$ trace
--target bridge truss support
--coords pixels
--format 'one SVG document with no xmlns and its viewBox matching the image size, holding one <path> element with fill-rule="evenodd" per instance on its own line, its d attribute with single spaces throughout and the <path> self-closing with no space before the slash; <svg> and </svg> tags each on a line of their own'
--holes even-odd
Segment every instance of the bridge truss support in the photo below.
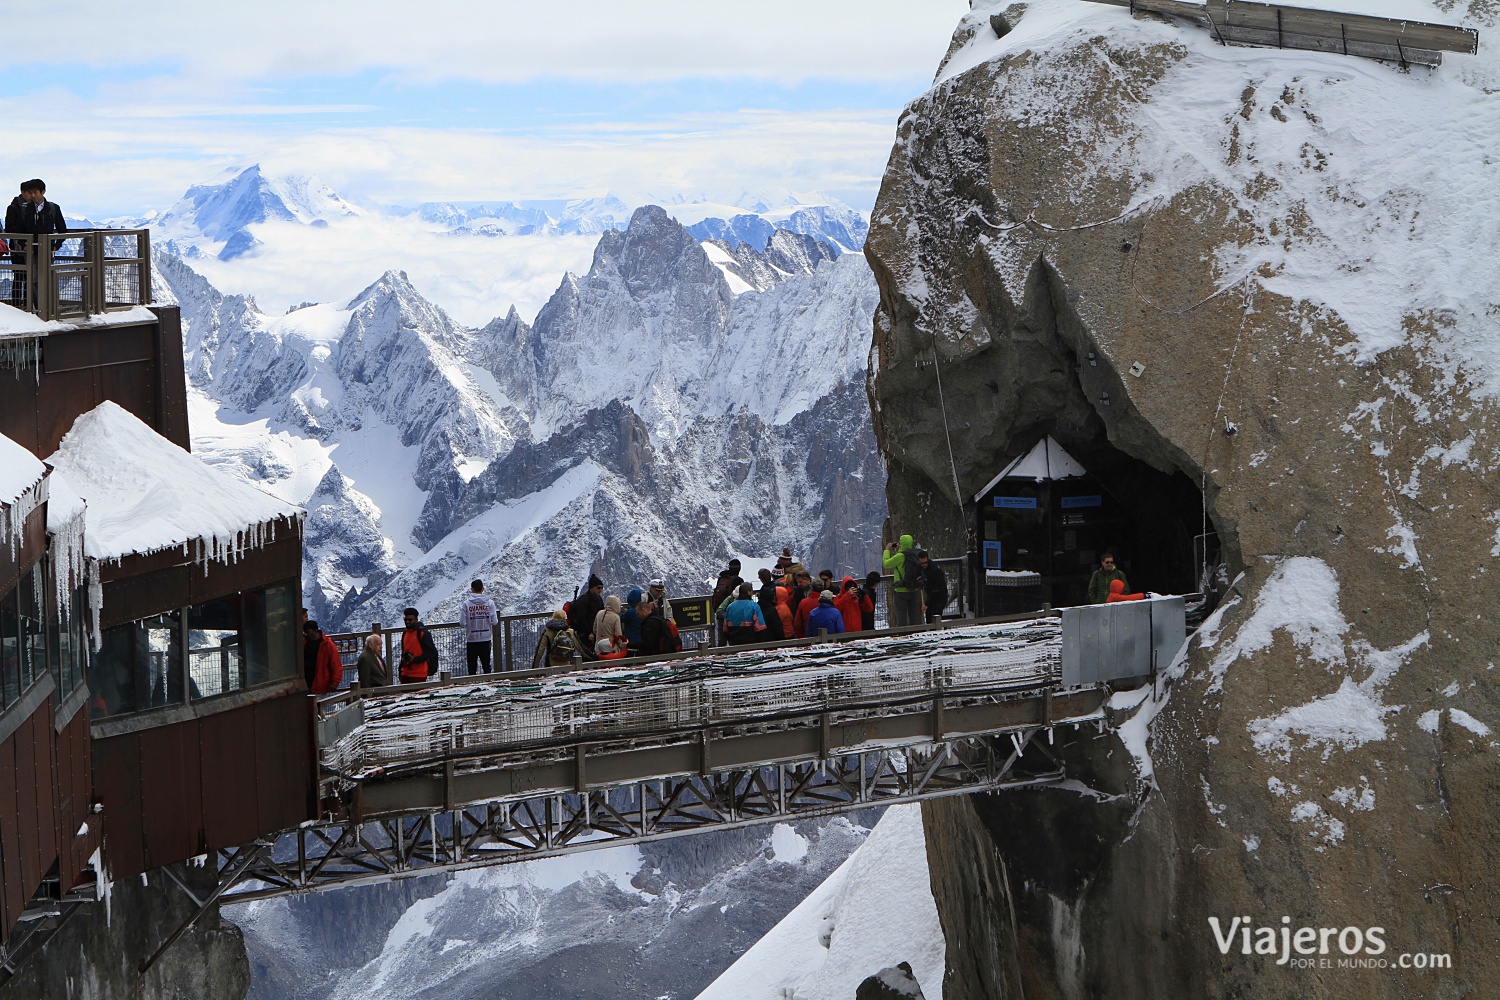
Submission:
<svg viewBox="0 0 1500 1000">
<path fill-rule="evenodd" d="M 323 823 L 289 831 L 276 840 L 216 852 L 221 881 L 217 897 L 220 905 L 340 886 L 374 883 L 668 838 L 706 831 L 785 821 L 947 796 L 1053 782 L 1063 778 L 1063 768 L 1049 746 L 1050 730 L 1036 727 L 995 736 L 962 736 L 917 746 L 874 748 L 821 759 L 777 763 L 644 781 L 574 793 L 549 793 L 443 811 L 402 814 L 359 822 Z"/>
</svg>

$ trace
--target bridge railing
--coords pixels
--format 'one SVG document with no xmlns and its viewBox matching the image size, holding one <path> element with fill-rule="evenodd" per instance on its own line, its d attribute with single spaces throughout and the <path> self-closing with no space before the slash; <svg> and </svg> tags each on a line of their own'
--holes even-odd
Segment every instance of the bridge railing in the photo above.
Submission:
<svg viewBox="0 0 1500 1000">
<path fill-rule="evenodd" d="M 551 611 L 502 616 L 493 631 L 491 664 L 493 671 L 529 670 L 542 631 Z M 704 595 L 672 600 L 685 651 L 714 647 L 717 641 L 711 610 L 706 608 L 711 595 Z M 423 624 L 431 633 L 438 651 L 439 671 L 456 675 L 467 674 L 467 644 L 461 622 Z M 947 620 L 966 618 L 973 614 L 965 589 L 964 558 L 932 559 L 944 568 L 949 582 L 949 601 L 942 613 Z M 330 633 L 339 651 L 343 668 L 342 689 L 347 689 L 358 682 L 357 664 L 365 639 L 374 629 L 361 632 Z M 386 664 L 399 664 L 399 646 L 404 627 L 387 627 L 378 628 L 383 639 Z M 886 632 L 888 601 L 880 601 L 876 611 L 877 632 Z M 888 594 L 892 578 L 888 575 L 881 578 L 883 590 Z M 707 609 L 708 613 L 699 619 L 701 612 L 683 613 L 694 607 Z M 399 667 L 391 666 L 391 675 L 394 682 Z"/>
<path fill-rule="evenodd" d="M 0 232 L 11 252 L 0 255 L 0 300 L 45 320 L 83 319 L 91 315 L 123 310 L 152 303 L 149 229 L 76 231 L 35 236 Z"/>
</svg>

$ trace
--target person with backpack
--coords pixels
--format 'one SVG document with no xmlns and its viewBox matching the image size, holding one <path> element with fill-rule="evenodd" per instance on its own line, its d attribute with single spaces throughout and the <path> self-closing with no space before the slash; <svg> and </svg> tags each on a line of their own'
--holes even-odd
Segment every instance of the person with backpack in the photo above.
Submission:
<svg viewBox="0 0 1500 1000">
<path fill-rule="evenodd" d="M 438 674 L 438 655 L 430 633 L 421 623 L 418 609 L 409 606 L 403 613 L 405 629 L 401 639 L 400 677 L 401 683 L 420 683 Z"/>
<path fill-rule="evenodd" d="M 893 592 L 890 609 L 892 628 L 923 624 L 923 581 L 919 561 L 916 555 L 913 535 L 901 534 L 899 543 L 893 542 L 887 545 L 882 560 L 885 571 L 893 576 Z"/>
<path fill-rule="evenodd" d="M 844 616 L 833 605 L 835 595 L 830 591 L 824 591 L 818 597 L 818 604 L 807 617 L 806 636 L 810 638 L 817 637 L 821 632 L 830 635 L 845 633 Z"/>
<path fill-rule="evenodd" d="M 757 641 L 767 631 L 767 625 L 759 605 L 754 599 L 754 591 L 751 584 L 743 583 L 739 589 L 737 598 L 726 607 L 724 613 L 724 628 L 726 644 L 745 644 Z"/>
<path fill-rule="evenodd" d="M 533 657 L 532 668 L 536 669 L 547 666 L 564 666 L 572 664 L 582 651 L 581 640 L 569 625 L 566 613 L 560 610 L 555 612 L 542 631 Z"/>
<path fill-rule="evenodd" d="M 637 608 L 641 624 L 641 640 L 636 654 L 643 656 L 654 656 L 662 653 L 666 631 L 667 620 L 661 615 L 655 601 L 648 593 L 642 600 Z"/>
</svg>

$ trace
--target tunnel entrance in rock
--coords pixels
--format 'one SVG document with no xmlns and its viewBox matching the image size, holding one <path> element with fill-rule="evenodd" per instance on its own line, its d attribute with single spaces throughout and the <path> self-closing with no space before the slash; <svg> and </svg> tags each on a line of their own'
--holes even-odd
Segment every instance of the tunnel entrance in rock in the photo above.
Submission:
<svg viewBox="0 0 1500 1000">
<path fill-rule="evenodd" d="M 1106 551 L 1112 551 L 1128 585 L 1127 592 L 1190 593 L 1198 591 L 1203 562 L 1218 563 L 1218 546 L 1211 522 L 1205 532 L 1203 496 L 1196 483 L 1180 472 L 1165 473 L 1113 447 L 1107 440 L 1061 442 L 1049 435 L 1011 461 L 972 499 L 971 516 L 979 554 L 975 585 L 977 610 L 981 615 L 1016 613 L 1038 609 L 1044 603 L 1057 607 L 1089 603 L 1089 581 Z"/>
</svg>

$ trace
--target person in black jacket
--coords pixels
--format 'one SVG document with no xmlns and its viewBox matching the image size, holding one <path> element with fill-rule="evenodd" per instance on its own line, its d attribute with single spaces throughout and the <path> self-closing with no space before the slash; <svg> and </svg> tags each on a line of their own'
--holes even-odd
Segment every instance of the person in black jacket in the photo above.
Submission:
<svg viewBox="0 0 1500 1000">
<path fill-rule="evenodd" d="M 594 574 L 590 574 L 585 592 L 574 598 L 569 607 L 568 620 L 574 631 L 584 643 L 585 650 L 592 651 L 596 640 L 594 634 L 594 624 L 598 613 L 604 609 L 605 605 L 602 593 L 604 586 L 603 581 Z"/>
<path fill-rule="evenodd" d="M 945 573 L 939 565 L 931 561 L 927 550 L 919 550 L 918 559 L 921 570 L 926 610 L 925 620 L 928 624 L 940 621 L 949 600 L 949 596 Z"/>
<path fill-rule="evenodd" d="M 654 599 L 648 594 L 636 608 L 641 621 L 641 643 L 637 655 L 646 656 L 653 656 L 661 653 L 666 629 L 666 620 L 659 612 Z"/>
<path fill-rule="evenodd" d="M 29 210 L 29 194 L 23 191 L 13 198 L 7 208 L 5 216 L 4 231 L 10 234 L 22 234 L 26 232 L 27 222 L 24 217 L 24 213 Z M 17 308 L 26 309 L 26 276 L 24 270 L 11 271 L 10 304 Z M 26 239 L 13 235 L 8 239 L 9 259 L 13 265 L 24 266 Z"/>
<path fill-rule="evenodd" d="M 40 178 L 34 178 L 21 184 L 19 207 L 12 203 L 12 207 L 17 209 L 16 216 L 13 220 L 11 211 L 7 211 L 6 230 L 26 234 L 35 242 L 36 238 L 50 233 L 63 233 L 68 231 L 61 208 L 45 198 L 46 185 Z M 28 295 L 25 274 L 19 271 L 12 274 L 12 301 L 19 308 L 31 310 L 33 295 Z M 19 260 L 12 245 L 12 261 L 24 262 L 24 247 Z"/>
<path fill-rule="evenodd" d="M 861 596 L 868 598 L 868 611 L 864 610 L 864 601 L 861 608 L 862 622 L 862 629 L 869 632 L 875 628 L 875 609 L 878 603 L 881 578 L 880 571 L 869 571 L 860 589 Z"/>
</svg>

